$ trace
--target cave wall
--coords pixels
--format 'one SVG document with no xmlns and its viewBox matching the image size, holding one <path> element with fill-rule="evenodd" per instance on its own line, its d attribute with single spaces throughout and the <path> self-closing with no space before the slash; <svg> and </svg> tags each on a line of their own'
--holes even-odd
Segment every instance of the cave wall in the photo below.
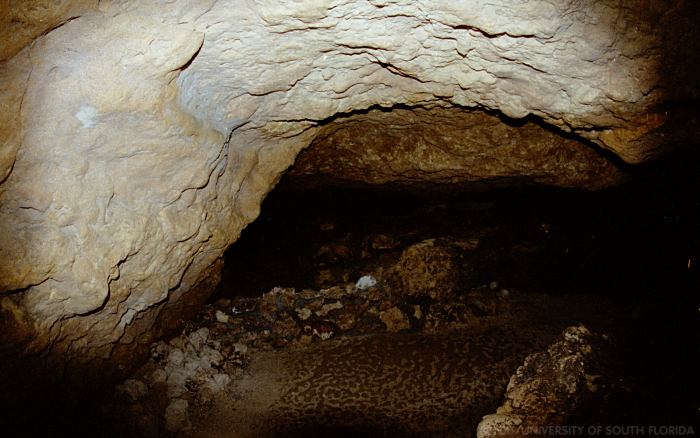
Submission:
<svg viewBox="0 0 700 438">
<path fill-rule="evenodd" d="M 430 108 L 413 107 L 409 109 L 399 108 L 388 111 L 374 109 L 366 113 L 340 117 L 320 129 L 310 146 L 301 152 L 286 177 L 287 184 L 299 188 L 319 188 L 325 186 L 404 188 L 414 191 L 467 190 L 531 184 L 596 190 L 616 185 L 625 180 L 624 172 L 595 148 L 579 139 L 570 138 L 530 120 L 511 121 L 483 111 L 466 111 L 460 108 Z"/>
<path fill-rule="evenodd" d="M 175 325 L 210 294 L 225 250 L 258 215 L 260 203 L 297 156 L 335 117 L 379 107 L 484 109 L 516 119 L 533 116 L 550 127 L 610 150 L 631 164 L 651 159 L 667 149 L 659 132 L 669 115 L 663 106 L 667 99 L 694 94 L 698 84 L 669 80 L 662 75 L 668 40 L 667 34 L 692 17 L 683 1 L 508 1 L 299 0 L 294 2 L 201 0 L 123 1 L 8 2 L 0 21 L 23 31 L 0 33 L 4 44 L 0 69 L 0 346 L 13 355 L 38 357 L 53 369 L 101 370 L 105 362 L 127 366 L 131 357 L 162 331 Z M 559 168 L 553 177 L 586 167 L 589 155 L 562 141 Z M 602 160 L 594 172 L 569 185 L 593 188 L 614 183 L 617 171 Z M 492 138 L 483 147 L 493 149 L 503 138 Z M 540 152 L 544 149 L 514 147 L 509 150 Z"/>
</svg>

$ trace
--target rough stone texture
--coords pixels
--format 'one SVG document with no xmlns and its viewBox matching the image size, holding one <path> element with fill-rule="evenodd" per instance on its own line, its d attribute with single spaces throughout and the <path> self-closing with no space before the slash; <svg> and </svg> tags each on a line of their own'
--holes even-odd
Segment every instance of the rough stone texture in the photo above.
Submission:
<svg viewBox="0 0 700 438">
<path fill-rule="evenodd" d="M 321 126 L 334 116 L 373 107 L 454 105 L 495 110 L 515 119 L 531 115 L 610 149 L 629 162 L 639 162 L 665 149 L 654 129 L 665 121 L 664 97 L 697 96 L 697 79 L 691 74 L 667 79 L 658 73 L 680 71 L 667 63 L 659 70 L 669 42 L 694 41 L 690 2 L 660 1 L 496 1 L 308 0 L 294 2 L 213 0 L 136 2 L 123 0 L 99 3 L 97 10 L 86 12 L 94 2 L 60 2 L 40 16 L 51 20 L 27 19 L 26 34 L 5 47 L 4 57 L 25 46 L 0 66 L 0 337 L 3 352 L 58 359 L 40 362 L 56 373 L 79 364 L 103 376 L 100 360 L 125 364 L 139 347 L 178 320 L 185 308 L 204 299 L 222 252 L 259 213 L 259 204 L 300 150 L 309 145 Z M 14 2 L 3 9 L 1 23 L 11 23 L 26 3 Z M 668 57 L 668 61 L 696 65 L 697 51 L 686 50 L 687 59 Z M 662 37 L 676 29 L 684 31 L 685 40 Z M 29 46 L 23 41 L 40 34 Z"/>
<path fill-rule="evenodd" d="M 457 108 L 414 108 L 389 111 L 373 110 L 365 114 L 342 117 L 322 129 L 310 147 L 301 152 L 288 176 L 289 180 L 298 186 L 350 185 L 359 184 L 412 186 L 416 189 L 435 189 L 439 183 L 453 191 L 456 184 L 473 186 L 475 182 L 487 180 L 491 186 L 495 183 L 513 184 L 513 180 L 555 186 L 598 189 L 619 183 L 623 173 L 613 164 L 588 145 L 544 128 L 530 121 L 523 123 L 513 122 L 507 123 L 497 116 L 480 111 L 468 111 Z"/>
<path fill-rule="evenodd" d="M 494 414 L 485 416 L 477 428 L 477 438 L 504 437 L 520 437 L 534 435 L 548 435 L 543 430 L 567 424 L 567 420 L 583 406 L 597 389 L 596 380 L 601 377 L 596 371 L 600 372 L 597 356 L 603 354 L 605 341 L 597 335 L 593 335 L 585 326 L 568 327 L 563 333 L 563 339 L 551 345 L 546 352 L 532 354 L 526 358 L 524 363 L 511 378 L 507 387 L 503 403 Z"/>
<path fill-rule="evenodd" d="M 394 287 L 407 296 L 429 298 L 440 300 L 452 297 L 456 292 L 463 288 L 463 270 L 467 270 L 457 252 L 445 241 L 433 239 L 429 239 L 411 246 L 403 251 L 399 260 L 388 272 L 389 281 L 395 285 Z"/>
<path fill-rule="evenodd" d="M 393 307 L 385 311 L 380 312 L 380 317 L 381 321 L 386 325 L 387 331 L 392 332 L 397 332 L 408 329 L 411 327 L 409 320 L 405 314 L 397 307 Z"/>
<path fill-rule="evenodd" d="M 166 425 L 167 431 L 176 432 L 187 429 L 191 427 L 188 416 L 188 401 L 181 399 L 174 399 L 167 408 L 165 413 Z"/>
<path fill-rule="evenodd" d="M 0 4 L 0 55 L 0 62 L 9 59 L 37 37 L 58 27 L 70 20 L 76 18 L 90 10 L 97 8 L 98 0 L 2 0 Z"/>
</svg>

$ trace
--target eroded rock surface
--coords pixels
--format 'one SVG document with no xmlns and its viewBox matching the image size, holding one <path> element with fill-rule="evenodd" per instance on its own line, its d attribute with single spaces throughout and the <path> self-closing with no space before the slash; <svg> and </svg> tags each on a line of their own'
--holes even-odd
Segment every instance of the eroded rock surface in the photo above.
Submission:
<svg viewBox="0 0 700 438">
<path fill-rule="evenodd" d="M 5 61 L 13 56 L 38 36 L 47 33 L 73 19 L 79 17 L 88 11 L 97 8 L 99 0 L 7 0 L 0 3 L 0 42 L 0 61 Z"/>
<path fill-rule="evenodd" d="M 567 421 L 592 399 L 603 379 L 600 358 L 610 346 L 606 342 L 607 337 L 592 334 L 584 325 L 564 329 L 561 340 L 549 346 L 546 352 L 535 353 L 527 357 L 524 363 L 511 378 L 504 396 L 505 400 L 495 413 L 485 416 L 479 424 L 476 434 L 478 438 L 503 437 L 513 438 L 534 435 L 549 435 L 555 426 L 567 426 Z"/>
<path fill-rule="evenodd" d="M 502 118 L 480 111 L 470 111 L 458 108 L 414 108 L 388 111 L 374 110 L 364 114 L 341 118 L 322 128 L 310 147 L 301 152 L 289 174 L 290 179 L 297 185 L 311 186 L 367 184 L 374 185 L 407 186 L 415 189 L 436 188 L 440 185 L 454 188 L 487 180 L 489 186 L 514 184 L 515 182 L 592 189 L 599 189 L 619 183 L 624 174 L 613 164 L 594 150 L 591 145 L 544 128 L 532 122 L 506 123 Z"/>
<path fill-rule="evenodd" d="M 24 47 L 0 66 L 0 298 L 2 346 L 13 354 L 58 357 L 48 368 L 55 372 L 80 364 L 104 374 L 99 361 L 126 364 L 136 351 L 204 300 L 216 281 L 219 260 L 225 248 L 238 238 L 241 229 L 258 215 L 260 203 L 302 148 L 309 145 L 330 117 L 378 106 L 486 108 L 518 119 L 529 115 L 610 149 L 629 162 L 640 162 L 661 152 L 665 146 L 654 130 L 665 121 L 664 96 L 691 96 L 697 84 L 662 77 L 659 68 L 669 40 L 661 38 L 693 16 L 682 9 L 690 2 L 542 1 L 526 2 L 377 1 L 337 0 L 295 2 L 182 0 L 145 2 L 97 2 L 58 2 L 44 24 L 33 24 L 3 51 L 5 57 Z M 580 186 L 595 186 L 615 173 L 606 163 L 580 167 Z M 12 2 L 2 15 L 2 23 L 23 11 L 23 2 Z M 561 150 L 562 159 L 588 155 L 563 148 L 523 148 L 536 151 Z M 526 160 L 528 170 L 539 163 Z M 601 172 L 601 179 L 585 175 Z"/>
</svg>

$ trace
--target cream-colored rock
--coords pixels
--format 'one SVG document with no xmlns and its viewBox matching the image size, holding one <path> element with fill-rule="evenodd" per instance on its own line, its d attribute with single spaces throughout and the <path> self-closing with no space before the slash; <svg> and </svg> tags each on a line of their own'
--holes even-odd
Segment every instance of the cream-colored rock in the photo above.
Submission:
<svg viewBox="0 0 700 438">
<path fill-rule="evenodd" d="M 5 0 L 0 3 L 0 57 L 0 61 L 9 59 L 38 36 L 82 15 L 89 11 L 97 8 L 99 0 Z"/>
<path fill-rule="evenodd" d="M 622 5 L 616 1 L 476 1 L 333 0 L 292 2 L 215 0 L 135 1 L 93 2 L 10 2 L 1 14 L 3 56 L 15 55 L 0 65 L 0 335 L 2 343 L 20 353 L 52 353 L 41 363 L 58 372 L 81 364 L 100 375 L 106 372 L 100 361 L 128 364 L 133 353 L 198 305 L 215 286 L 222 252 L 259 213 L 259 205 L 300 151 L 314 140 L 321 126 L 339 114 L 400 106 L 485 108 L 517 119 L 531 114 L 552 125 L 609 148 L 630 162 L 643 160 L 663 150 L 653 130 L 665 120 L 665 113 L 653 113 L 665 96 L 692 92 L 694 84 L 667 81 L 657 72 L 665 49 L 655 28 L 676 29 L 671 25 L 687 15 L 682 9 L 649 8 L 646 1 Z M 34 4 L 54 8 L 38 15 L 51 20 L 25 19 L 27 32 L 16 37 L 2 25 Z M 583 177 L 582 185 L 595 185 L 595 178 Z"/>
</svg>

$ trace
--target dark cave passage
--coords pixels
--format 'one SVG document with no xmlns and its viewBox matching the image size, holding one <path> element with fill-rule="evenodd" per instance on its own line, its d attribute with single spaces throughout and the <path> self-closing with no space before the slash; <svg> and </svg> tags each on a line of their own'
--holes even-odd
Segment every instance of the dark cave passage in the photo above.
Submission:
<svg viewBox="0 0 700 438">
<path fill-rule="evenodd" d="M 700 178 L 697 173 L 697 155 L 677 154 L 633 170 L 626 184 L 599 192 L 533 187 L 525 187 L 476 192 L 375 190 L 355 189 L 300 190 L 284 179 L 264 203 L 259 219 L 247 228 L 227 254 L 223 280 L 211 302 L 257 297 L 277 286 L 299 290 L 331 288 L 338 284 L 354 283 L 363 276 L 396 263 L 405 249 L 431 238 L 439 242 L 461 242 L 458 279 L 452 286 L 463 301 L 479 315 L 479 290 L 494 288 L 512 295 L 534 293 L 549 297 L 579 297 L 565 305 L 544 308 L 556 312 L 569 325 L 584 321 L 590 327 L 616 339 L 614 372 L 622 384 L 603 390 L 602 401 L 577 412 L 572 421 L 589 425 L 650 424 L 667 425 L 692 424 L 698 420 L 698 380 L 694 375 L 700 362 L 699 288 L 700 224 Z M 381 429 L 379 424 L 327 426 L 321 421 L 301 426 L 301 436 L 313 436 Z M 431 298 L 407 297 L 406 305 L 430 304 Z M 376 431 L 376 436 L 393 436 Z M 411 330 L 418 330 L 411 320 Z"/>
<path fill-rule="evenodd" d="M 227 251 L 222 282 L 213 298 L 260 295 L 273 287 L 320 288 L 342 282 L 355 281 L 380 258 L 391 258 L 392 254 L 409 245 L 428 238 L 479 239 L 479 246 L 471 262 L 477 274 L 465 288 L 497 280 L 508 287 L 552 293 L 589 293 L 641 296 L 658 295 L 659 290 L 682 289 L 697 279 L 700 243 L 698 229 L 700 180 L 695 174 L 694 157 L 676 156 L 635 170 L 628 184 L 598 192 L 540 187 L 526 187 L 476 192 L 451 192 L 438 186 L 434 192 L 402 190 L 335 188 L 323 190 L 300 190 L 283 180 L 263 203 L 260 217 L 243 232 L 241 238 Z"/>
<path fill-rule="evenodd" d="M 24 0 L 0 3 L 0 354 L 0 431 L 3 436 L 226 438 L 342 436 L 493 438 L 533 436 L 691 436 L 700 433 L 700 117 L 699 2 L 678 0 L 520 1 L 179 1 Z"/>
<path fill-rule="evenodd" d="M 178 400 L 189 400 L 191 428 L 181 436 L 474 436 L 477 421 L 500 406 L 508 380 L 531 354 L 549 350 L 565 328 L 583 325 L 609 342 L 593 362 L 598 388 L 595 397 L 580 405 L 568 418 L 567 424 L 593 426 L 685 426 L 697 424 L 700 383 L 695 375 L 700 363 L 700 269 L 700 179 L 694 154 L 677 154 L 632 171 L 626 184 L 599 192 L 541 187 L 520 187 L 476 192 L 435 190 L 410 191 L 357 188 L 300 189 L 284 178 L 263 204 L 261 215 L 228 251 L 221 285 L 197 318 L 186 323 L 182 336 L 153 345 L 151 359 L 131 381 L 149 382 L 162 369 L 174 370 L 173 351 L 182 351 L 184 368 L 193 359 L 210 361 L 219 354 L 226 359 L 212 368 L 235 382 L 217 398 L 207 394 L 208 383 L 187 377 Z M 74 431 L 75 436 L 176 436 L 162 420 L 187 414 L 169 414 L 170 380 L 154 384 L 135 404 L 132 387 L 120 395 L 86 394 L 88 404 L 64 409 L 92 412 L 90 420 L 80 423 L 51 404 L 55 393 L 36 405 L 57 415 L 33 426 L 39 431 Z M 401 294 L 405 279 L 417 274 L 423 282 L 427 274 L 436 276 L 440 296 Z M 361 276 L 376 275 L 379 285 L 366 292 L 353 287 Z M 419 263 L 405 256 L 414 248 L 424 248 L 427 241 L 440 251 L 419 255 Z M 201 356 L 191 356 L 191 344 L 202 344 Z M 479 386 L 478 392 L 465 397 L 462 387 Z M 423 399 L 434 402 L 408 414 Z M 453 264 L 430 264 L 444 255 Z M 348 395 L 359 388 L 365 394 L 354 400 Z M 383 318 L 395 312 L 406 320 Z M 456 275 L 447 275 L 434 269 L 443 267 Z M 480 387 L 487 375 L 490 387 Z M 433 373 L 442 366 L 447 374 Z"/>
<path fill-rule="evenodd" d="M 584 326 L 607 340 L 592 363 L 598 391 L 568 416 L 567 425 L 602 426 L 685 426 L 697 424 L 700 382 L 695 376 L 700 363 L 700 177 L 695 154 L 683 153 L 631 170 L 628 183 L 599 192 L 527 186 L 485 191 L 414 190 L 351 188 L 301 189 L 285 178 L 265 200 L 260 216 L 227 252 L 222 282 L 202 312 L 177 337 L 153 345 L 151 360 L 115 396 L 103 393 L 86 395 L 87 405 L 55 407 L 50 396 L 36 405 L 56 416 L 33 426 L 39 431 L 75 431 L 74 436 L 412 436 L 472 436 L 481 417 L 497 410 L 509 380 L 527 356 L 550 349 L 566 327 Z M 164 369 L 173 375 L 201 360 L 212 363 L 213 376 L 183 377 L 183 393 L 172 393 L 171 380 L 154 381 Z M 404 293 L 416 284 L 405 281 L 416 275 L 421 287 L 434 274 L 438 296 Z M 230 387 L 214 397 L 209 388 L 223 375 L 230 376 Z M 379 285 L 362 292 L 354 287 L 359 278 L 374 275 Z M 170 411 L 173 398 L 188 401 L 190 412 Z M 93 413 L 88 421 L 77 423 L 69 412 L 78 409 Z M 173 433 L 169 422 L 185 418 L 184 431 Z M 407 258 L 415 248 L 427 248 L 436 249 Z M 143 395 L 136 382 L 148 382 L 149 389 Z"/>
</svg>

